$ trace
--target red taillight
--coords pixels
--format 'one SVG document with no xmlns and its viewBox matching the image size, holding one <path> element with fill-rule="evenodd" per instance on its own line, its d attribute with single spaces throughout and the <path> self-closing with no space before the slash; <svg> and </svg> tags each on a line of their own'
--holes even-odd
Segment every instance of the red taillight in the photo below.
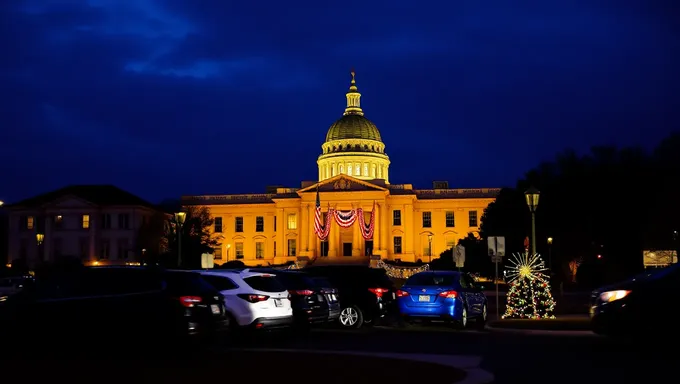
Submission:
<svg viewBox="0 0 680 384">
<path fill-rule="evenodd" d="M 396 292 L 396 296 L 399 297 L 404 297 L 409 296 L 409 293 L 406 291 L 401 290 L 397 290 Z"/>
<path fill-rule="evenodd" d="M 315 293 L 311 290 L 291 290 L 287 291 L 292 295 L 309 296 L 313 295 Z"/>
<path fill-rule="evenodd" d="M 194 305 L 202 302 L 202 298 L 197 296 L 183 296 L 179 297 L 180 304 L 186 307 L 193 307 Z"/>
<path fill-rule="evenodd" d="M 269 296 L 264 295 L 250 294 L 237 294 L 238 297 L 251 303 L 255 303 L 265 301 L 269 299 Z"/>
<path fill-rule="evenodd" d="M 389 292 L 389 290 L 384 288 L 369 288 L 369 291 L 376 295 L 376 297 L 380 298 L 384 295 L 382 294 Z"/>
<path fill-rule="evenodd" d="M 440 297 L 449 298 L 457 298 L 458 293 L 456 291 L 452 290 L 448 291 L 444 291 L 440 293 L 439 294 Z"/>
</svg>

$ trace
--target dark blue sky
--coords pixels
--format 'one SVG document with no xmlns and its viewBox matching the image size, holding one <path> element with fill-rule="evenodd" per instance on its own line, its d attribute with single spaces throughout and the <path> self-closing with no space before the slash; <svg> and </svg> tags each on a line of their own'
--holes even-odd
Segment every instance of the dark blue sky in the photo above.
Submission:
<svg viewBox="0 0 680 384">
<path fill-rule="evenodd" d="M 567 147 L 583 151 L 596 144 L 652 146 L 680 124 L 680 21 L 674 0 L 605 1 L 587 0 L 354 1 L 90 0 L 4 0 L 0 12 L 0 199 L 8 202 L 73 183 L 112 183 L 153 201 L 185 194 L 262 192 L 267 184 L 295 185 L 317 177 L 316 159 L 328 128 L 343 113 L 350 68 L 355 67 L 365 115 L 379 127 L 392 162 L 390 181 L 429 188 L 432 180 L 448 180 L 452 188 L 510 186 L 529 169 Z"/>
</svg>

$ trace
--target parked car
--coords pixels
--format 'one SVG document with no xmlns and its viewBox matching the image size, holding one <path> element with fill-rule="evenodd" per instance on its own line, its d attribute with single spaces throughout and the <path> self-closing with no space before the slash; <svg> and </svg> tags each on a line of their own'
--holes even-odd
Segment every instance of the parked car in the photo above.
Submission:
<svg viewBox="0 0 680 384">
<path fill-rule="evenodd" d="M 247 269 L 241 270 L 214 270 L 200 271 L 201 275 L 224 296 L 227 315 L 235 327 L 247 327 L 255 329 L 289 327 L 293 322 L 293 312 L 288 290 L 270 273 L 260 272 Z"/>
<path fill-rule="evenodd" d="M 69 344 L 82 341 L 100 344 L 135 339 L 138 344 L 140 339 L 147 337 L 166 341 L 183 339 L 187 336 L 207 335 L 226 328 L 227 322 L 222 295 L 203 280 L 197 273 L 165 271 L 132 267 L 79 267 L 63 271 L 46 272 L 37 276 L 34 282 L 27 284 L 21 292 L 9 297 L 0 304 L 0 332 L 9 331 L 6 335 L 43 344 L 55 338 L 64 337 Z"/>
<path fill-rule="evenodd" d="M 384 269 L 370 268 L 368 266 L 348 265 L 311 266 L 302 270 L 312 276 L 326 278 L 338 291 L 341 310 L 338 323 L 343 327 L 350 328 L 359 328 L 363 325 L 373 324 L 377 321 L 384 318 L 394 311 L 395 291 L 392 281 L 388 278 Z"/>
<path fill-rule="evenodd" d="M 333 285 L 327 278 L 321 277 L 312 277 L 312 279 L 318 287 L 320 287 L 327 300 L 329 308 L 329 312 L 328 317 L 329 322 L 334 322 L 338 321 L 341 312 L 340 297 L 338 290 Z"/>
<path fill-rule="evenodd" d="M 276 275 L 276 277 L 288 291 L 292 306 L 296 325 L 303 326 L 326 323 L 330 320 L 337 319 L 340 311 L 335 308 L 339 306 L 337 296 L 332 294 L 326 294 L 326 291 L 313 280 L 310 276 L 303 272 L 294 270 L 286 270 L 264 269 L 257 269 L 267 271 Z"/>
<path fill-rule="evenodd" d="M 665 268 L 649 270 L 628 280 L 594 290 L 591 295 L 590 306 L 591 325 L 594 332 L 600 334 L 614 336 L 634 336 L 643 335 L 651 329 L 663 327 L 663 331 L 668 337 L 680 334 L 680 329 L 673 325 L 667 327 L 663 326 L 664 312 L 680 301 L 680 263 Z"/>
<path fill-rule="evenodd" d="M 408 278 L 404 285 L 397 291 L 397 300 L 400 313 L 406 319 L 428 319 L 449 321 L 462 328 L 467 327 L 469 318 L 474 318 L 477 325 L 482 326 L 486 323 L 488 310 L 486 297 L 469 274 L 451 271 L 428 271 L 418 273 Z"/>
</svg>

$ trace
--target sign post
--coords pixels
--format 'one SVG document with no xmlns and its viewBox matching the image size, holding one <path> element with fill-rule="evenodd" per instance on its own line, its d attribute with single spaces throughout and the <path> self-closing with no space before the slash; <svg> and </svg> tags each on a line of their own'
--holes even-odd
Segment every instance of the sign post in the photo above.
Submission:
<svg viewBox="0 0 680 384">
<path fill-rule="evenodd" d="M 499 277 L 499 269 L 498 265 L 502 260 L 505 255 L 505 238 L 502 236 L 498 237 L 496 236 L 492 236 L 487 238 L 488 244 L 488 253 L 495 265 L 495 276 L 494 280 L 496 297 L 496 319 L 500 319 L 499 310 L 500 306 L 499 293 L 498 281 Z"/>
</svg>

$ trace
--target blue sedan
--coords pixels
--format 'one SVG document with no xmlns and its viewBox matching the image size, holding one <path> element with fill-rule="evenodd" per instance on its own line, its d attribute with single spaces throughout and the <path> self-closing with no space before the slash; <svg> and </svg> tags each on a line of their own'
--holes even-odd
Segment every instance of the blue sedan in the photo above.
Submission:
<svg viewBox="0 0 680 384">
<path fill-rule="evenodd" d="M 450 321 L 462 328 L 467 327 L 469 318 L 474 318 L 477 325 L 482 326 L 487 322 L 487 299 L 472 277 L 466 273 L 451 271 L 426 271 L 411 276 L 396 294 L 399 308 L 401 315 L 408 320 L 415 318 Z"/>
</svg>

